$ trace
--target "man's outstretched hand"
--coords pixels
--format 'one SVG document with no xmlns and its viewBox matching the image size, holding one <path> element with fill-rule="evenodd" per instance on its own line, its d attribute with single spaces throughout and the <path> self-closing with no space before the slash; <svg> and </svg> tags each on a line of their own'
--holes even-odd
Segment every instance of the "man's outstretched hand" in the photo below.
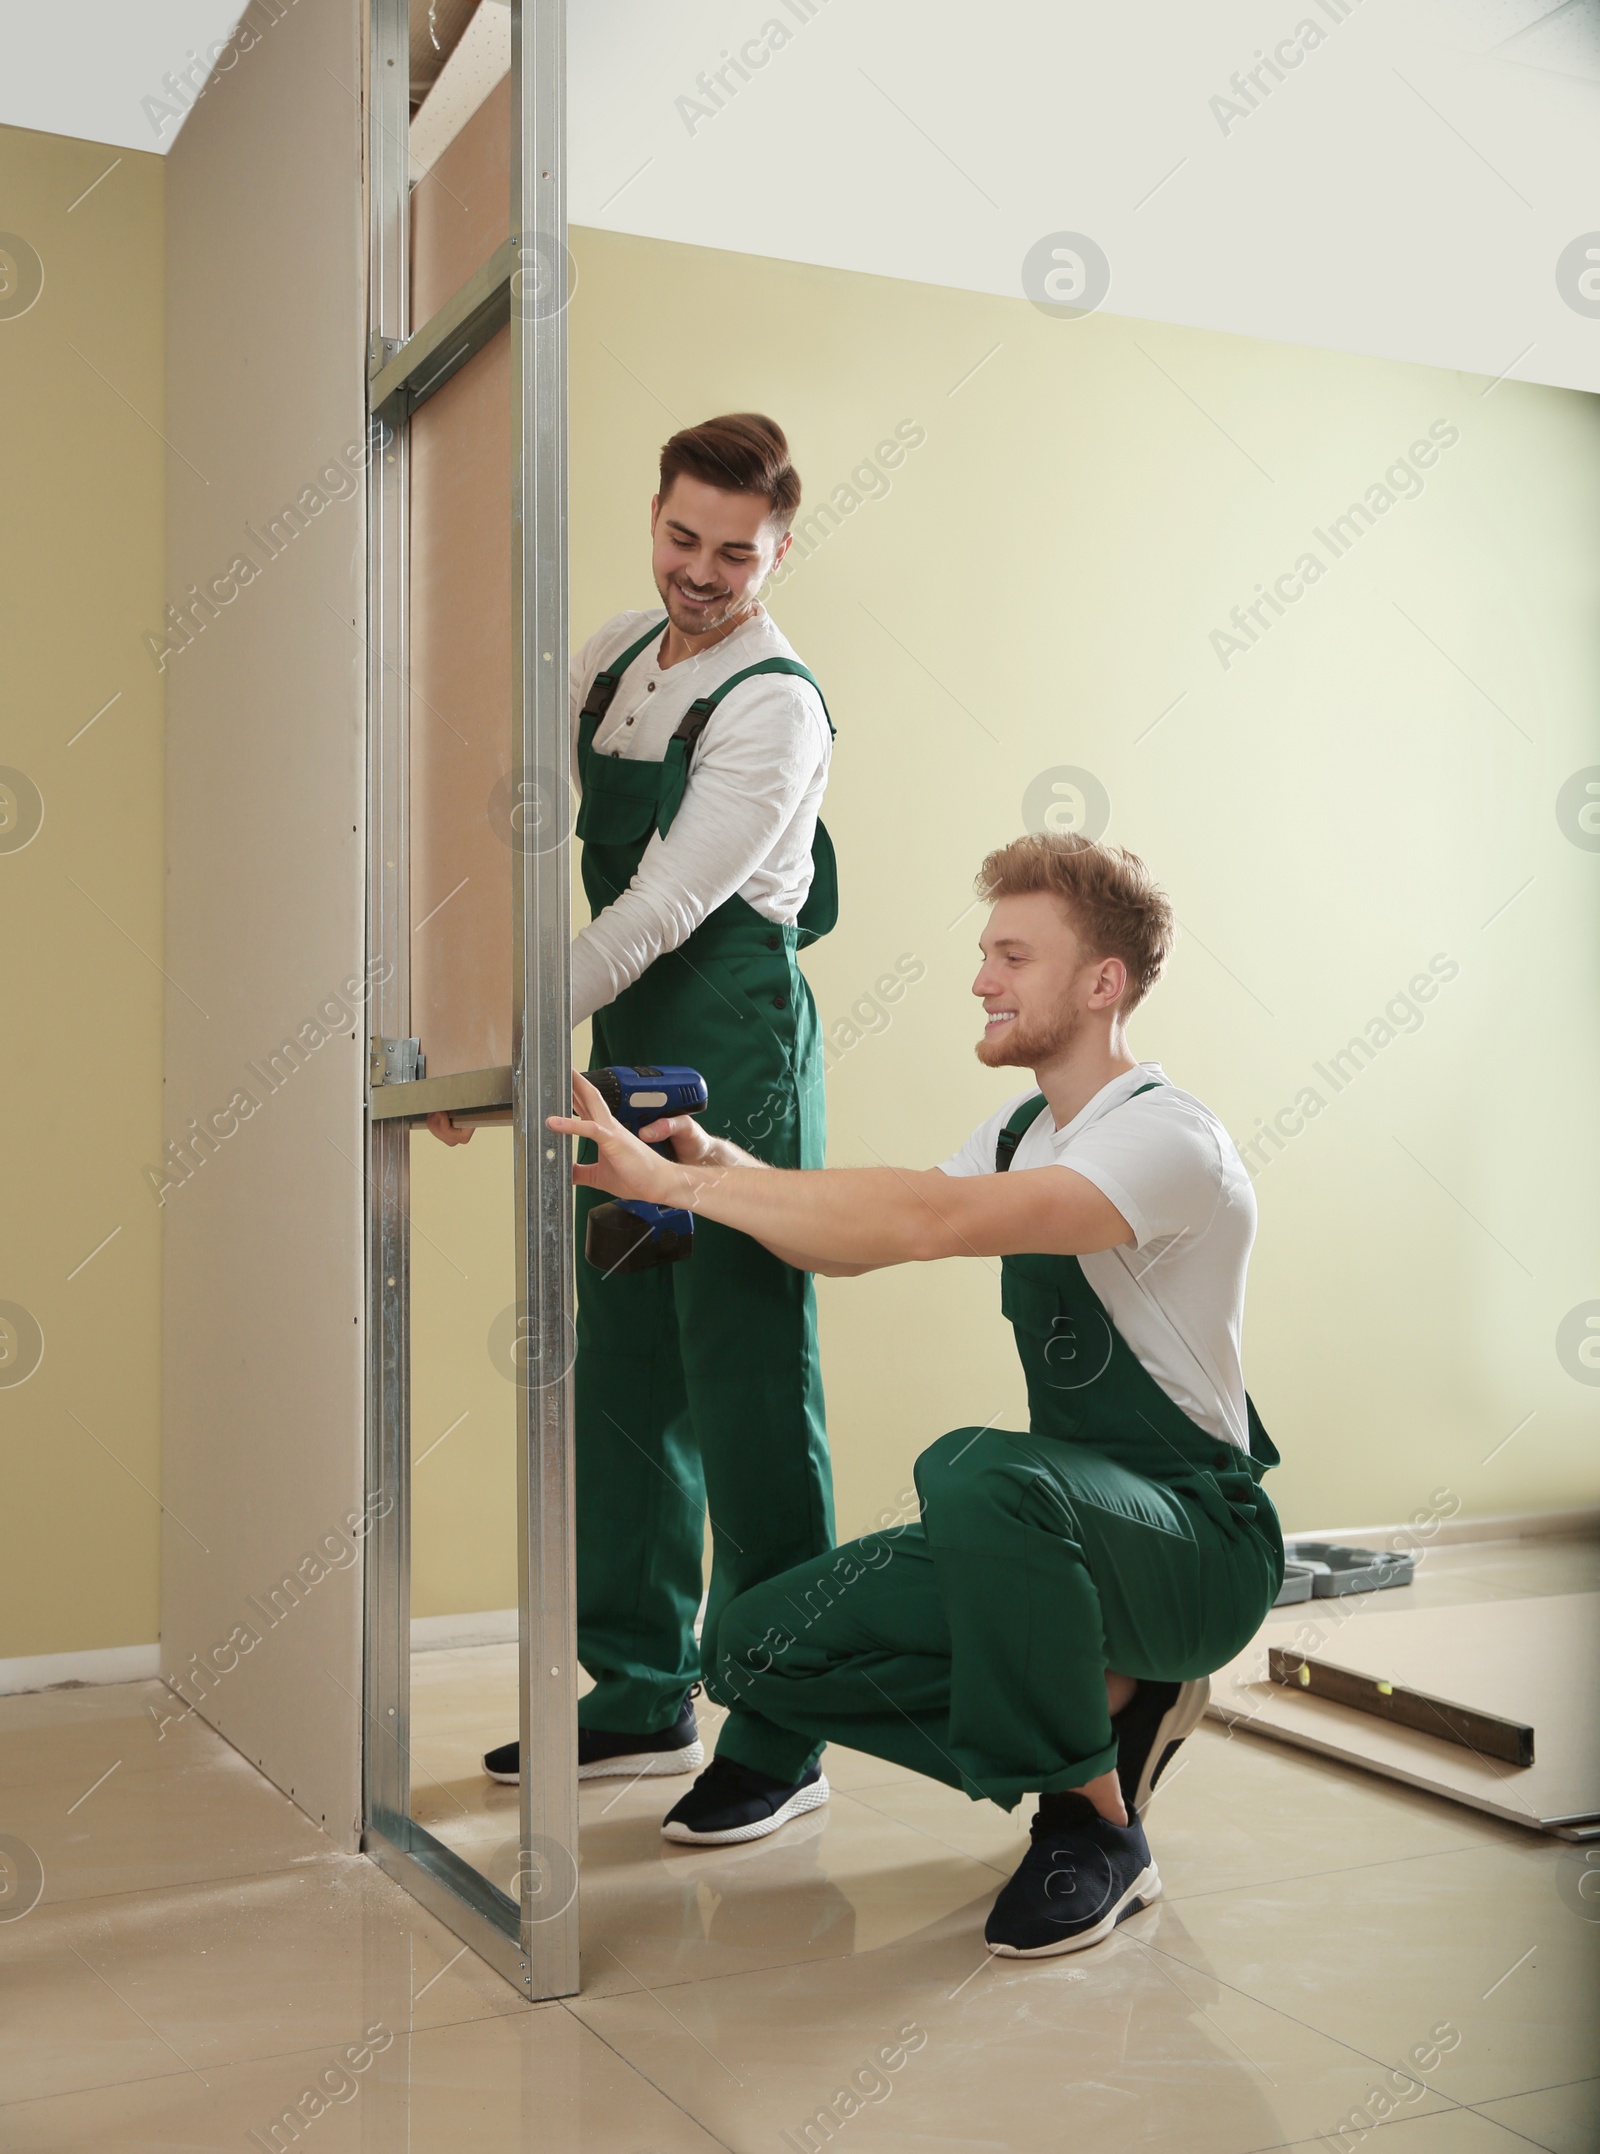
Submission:
<svg viewBox="0 0 1600 2154">
<path fill-rule="evenodd" d="M 598 1188 L 613 1196 L 670 1206 L 686 1203 L 683 1167 L 665 1160 L 620 1124 L 600 1095 L 581 1073 L 573 1073 L 574 1115 L 548 1117 L 548 1127 L 554 1132 L 593 1141 L 601 1155 L 597 1163 L 573 1166 L 574 1185 Z M 705 1160 L 715 1143 L 687 1116 L 666 1118 L 650 1125 L 645 1133 L 653 1143 L 671 1137 L 678 1159 Z"/>
<path fill-rule="evenodd" d="M 459 1127 L 454 1124 L 448 1111 L 440 1110 L 429 1114 L 426 1119 L 428 1129 L 437 1138 L 448 1146 L 463 1145 L 469 1142 L 473 1134 L 473 1126 Z"/>
</svg>

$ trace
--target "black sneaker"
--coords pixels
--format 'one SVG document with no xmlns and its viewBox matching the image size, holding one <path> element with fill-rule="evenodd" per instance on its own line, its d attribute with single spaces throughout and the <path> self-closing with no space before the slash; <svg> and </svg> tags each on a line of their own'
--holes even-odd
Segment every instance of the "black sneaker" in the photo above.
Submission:
<svg viewBox="0 0 1600 2154">
<path fill-rule="evenodd" d="M 701 1773 L 691 1790 L 670 1810 L 662 1825 L 662 1835 L 677 1842 L 717 1845 L 755 1840 L 828 1801 L 830 1790 L 819 1766 L 813 1766 L 800 1783 L 784 1783 L 735 1761 L 718 1757 Z"/>
<path fill-rule="evenodd" d="M 704 1763 L 704 1749 L 698 1738 L 693 1699 L 698 1692 L 698 1685 L 686 1696 L 677 1720 L 670 1728 L 650 1734 L 578 1728 L 578 1778 L 666 1776 L 694 1771 Z M 519 1779 L 519 1743 L 513 1740 L 485 1754 L 482 1765 L 489 1777 L 504 1784 L 516 1784 Z"/>
<path fill-rule="evenodd" d="M 1077 1790 L 1042 1798 L 1031 1829 L 1031 1849 L 998 1896 L 985 1927 L 986 1944 L 998 1956 L 1048 1957 L 1086 1948 L 1106 1938 L 1119 1923 L 1161 1894 L 1160 1879 L 1137 1817 L 1123 1828 L 1104 1820 Z"/>
<path fill-rule="evenodd" d="M 1210 1690 L 1208 1677 L 1184 1683 L 1140 1682 L 1132 1698 L 1111 1723 L 1118 1742 L 1117 1770 L 1123 1801 L 1131 1816 L 1143 1815 L 1155 1786 L 1182 1742 L 1198 1724 L 1208 1705 Z"/>
</svg>

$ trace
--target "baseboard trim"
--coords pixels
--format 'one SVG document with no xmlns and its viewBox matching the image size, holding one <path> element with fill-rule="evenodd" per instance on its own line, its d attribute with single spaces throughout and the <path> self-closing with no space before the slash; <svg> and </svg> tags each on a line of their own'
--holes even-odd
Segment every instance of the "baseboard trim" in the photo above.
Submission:
<svg viewBox="0 0 1600 2154">
<path fill-rule="evenodd" d="M 412 1653 L 517 1642 L 519 1634 L 519 1610 L 513 1608 L 411 1619 L 410 1644 Z M 695 1636 L 700 1636 L 707 1604 L 704 1594 L 694 1622 Z"/>
<path fill-rule="evenodd" d="M 160 1644 L 153 1642 L 149 1644 L 14 1658 L 0 1660 L 0 1696 L 23 1694 L 64 1687 L 125 1683 L 156 1678 L 160 1671 Z"/>
<path fill-rule="evenodd" d="M 412 1653 L 496 1644 L 516 1643 L 519 1635 L 519 1610 L 513 1608 L 411 1619 L 410 1643 Z"/>
<path fill-rule="evenodd" d="M 1412 1523 L 1297 1530 L 1285 1534 L 1286 1541 L 1324 1540 L 1356 1545 L 1391 1546 L 1399 1538 L 1404 1546 L 1490 1543 L 1533 1539 L 1587 1537 L 1600 1533 L 1600 1507 L 1575 1507 L 1561 1510 L 1440 1518 L 1433 1525 Z"/>
</svg>

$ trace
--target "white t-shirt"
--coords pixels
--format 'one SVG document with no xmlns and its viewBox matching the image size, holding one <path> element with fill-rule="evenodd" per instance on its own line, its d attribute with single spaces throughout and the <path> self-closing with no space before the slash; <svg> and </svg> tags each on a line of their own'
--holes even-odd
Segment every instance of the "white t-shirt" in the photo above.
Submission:
<svg viewBox="0 0 1600 2154">
<path fill-rule="evenodd" d="M 828 774 L 832 739 L 822 701 L 810 684 L 794 675 L 767 675 L 736 688 L 706 723 L 696 746 L 682 803 L 666 836 L 653 834 L 628 889 L 574 938 L 571 955 L 574 1025 L 617 996 L 664 953 L 680 946 L 716 907 L 736 893 L 757 912 L 778 924 L 794 924 L 811 887 L 812 840 Z M 771 657 L 797 655 L 762 606 L 748 621 L 709 650 L 662 670 L 657 639 L 629 666 L 595 735 L 596 752 L 659 762 L 688 707 L 733 674 Z M 664 615 L 660 608 L 614 616 L 578 652 L 569 670 L 573 781 L 582 789 L 577 757 L 581 709 L 595 675 Z"/>
<path fill-rule="evenodd" d="M 1166 1082 L 1135 1100 L 1131 1094 L 1162 1075 L 1159 1064 L 1146 1063 L 1107 1084 L 1062 1131 L 1046 1105 L 1021 1140 L 1009 1171 L 1064 1165 L 1088 1180 L 1116 1206 L 1134 1232 L 1135 1244 L 1080 1256 L 1079 1264 L 1115 1328 L 1162 1390 L 1207 1433 L 1249 1448 L 1241 1346 L 1245 1276 L 1258 1216 L 1249 1176 L 1226 1129 L 1200 1101 Z M 1032 1090 L 1018 1094 L 978 1129 L 941 1171 L 958 1177 L 993 1173 L 999 1132 Z"/>
</svg>

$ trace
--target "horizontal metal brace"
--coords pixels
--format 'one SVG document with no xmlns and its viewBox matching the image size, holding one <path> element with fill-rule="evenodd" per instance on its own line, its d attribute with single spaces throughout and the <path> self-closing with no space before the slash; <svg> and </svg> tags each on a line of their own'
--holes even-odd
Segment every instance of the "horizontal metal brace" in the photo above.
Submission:
<svg viewBox="0 0 1600 2154">
<path fill-rule="evenodd" d="M 511 279 L 520 266 L 516 239 L 508 238 L 432 317 L 381 364 L 374 363 L 369 375 L 368 392 L 371 414 L 389 427 L 399 427 L 510 321 Z"/>
<path fill-rule="evenodd" d="M 380 1813 L 366 1825 L 362 1850 L 433 1915 L 526 1996 L 532 1993 L 531 1967 L 519 1944 L 519 1905 L 413 1819 Z"/>
<path fill-rule="evenodd" d="M 385 1084 L 371 1089 L 368 1107 L 373 1120 L 420 1119 L 435 1111 L 451 1112 L 487 1109 L 509 1109 L 513 1103 L 513 1071 L 507 1066 L 420 1079 L 402 1084 Z"/>
</svg>

